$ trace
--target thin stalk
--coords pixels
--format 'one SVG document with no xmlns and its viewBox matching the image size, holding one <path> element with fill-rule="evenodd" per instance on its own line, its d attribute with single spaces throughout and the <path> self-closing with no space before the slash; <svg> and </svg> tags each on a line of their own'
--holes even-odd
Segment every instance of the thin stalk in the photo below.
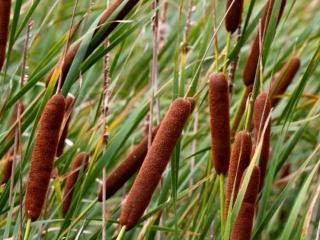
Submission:
<svg viewBox="0 0 320 240">
<path fill-rule="evenodd" d="M 220 196 L 220 210 L 221 230 L 221 239 L 223 240 L 224 231 L 225 227 L 224 212 L 224 204 L 225 200 L 224 191 L 224 178 L 223 174 L 220 174 L 219 177 Z"/>
<path fill-rule="evenodd" d="M 226 74 L 227 73 L 228 57 L 230 49 L 231 43 L 231 37 L 232 37 L 230 33 L 228 32 L 227 36 L 226 51 L 224 59 L 223 72 L 224 73 Z"/>
<path fill-rule="evenodd" d="M 121 230 L 120 230 L 119 234 L 116 239 L 117 240 L 122 240 L 125 234 L 126 226 L 122 226 Z"/>
<path fill-rule="evenodd" d="M 27 240 L 28 240 L 30 235 L 31 225 L 31 219 L 28 219 L 26 227 L 26 232 L 25 230 L 24 238 L 22 239 Z"/>
</svg>

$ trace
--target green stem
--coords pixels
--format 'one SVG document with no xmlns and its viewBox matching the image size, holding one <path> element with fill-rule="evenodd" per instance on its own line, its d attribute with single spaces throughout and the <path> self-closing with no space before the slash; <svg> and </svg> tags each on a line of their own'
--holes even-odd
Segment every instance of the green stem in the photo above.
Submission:
<svg viewBox="0 0 320 240">
<path fill-rule="evenodd" d="M 31 227 L 31 219 L 28 219 L 26 227 L 26 232 L 25 230 L 24 238 L 22 239 L 27 240 L 29 239 L 29 238 Z"/>
<path fill-rule="evenodd" d="M 223 174 L 220 174 L 219 176 L 220 196 L 220 210 L 221 226 L 221 240 L 223 240 L 225 224 L 224 217 L 224 200 L 225 202 L 224 195 L 224 178 Z"/>
<path fill-rule="evenodd" d="M 251 122 L 253 111 L 253 107 L 254 101 L 252 95 L 249 102 L 249 104 L 248 109 L 246 117 L 245 125 L 245 129 L 246 131 L 250 131 L 251 126 Z"/>
<path fill-rule="evenodd" d="M 122 226 L 121 230 L 120 230 L 119 234 L 116 239 L 117 240 L 122 240 L 122 238 L 123 238 L 125 234 L 126 226 Z"/>
<path fill-rule="evenodd" d="M 225 73 L 226 75 L 227 70 L 227 66 L 229 51 L 230 51 L 231 39 L 231 35 L 232 34 L 228 33 L 227 38 L 227 44 L 226 48 L 227 46 L 226 52 L 224 58 L 223 73 Z"/>
</svg>

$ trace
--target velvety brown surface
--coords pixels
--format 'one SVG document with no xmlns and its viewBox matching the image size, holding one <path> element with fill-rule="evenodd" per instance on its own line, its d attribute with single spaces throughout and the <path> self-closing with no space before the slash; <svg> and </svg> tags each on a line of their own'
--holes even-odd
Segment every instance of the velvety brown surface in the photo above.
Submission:
<svg viewBox="0 0 320 240">
<path fill-rule="evenodd" d="M 226 11 L 227 12 L 225 20 L 225 25 L 228 32 L 233 33 L 236 31 L 241 22 L 243 9 L 243 0 L 227 0 Z M 232 3 L 232 7 L 231 5 Z"/>
<path fill-rule="evenodd" d="M 170 159 L 172 153 L 181 135 L 184 126 L 191 112 L 191 105 L 190 101 L 180 98 L 174 101 L 171 105 L 163 120 L 151 146 L 132 187 L 122 208 L 120 219 L 120 224 L 127 227 L 127 231 L 135 226 L 147 207 L 165 169 Z"/>
<path fill-rule="evenodd" d="M 263 43 L 266 31 L 268 27 L 272 12 L 275 0 L 269 0 L 264 10 L 264 12 L 258 32 L 255 38 L 248 58 L 247 61 L 243 74 L 243 80 L 246 86 L 253 84 L 256 74 L 260 52 L 260 47 L 261 49 L 260 42 L 262 42 Z M 286 0 L 282 0 L 280 9 L 278 17 L 278 22 L 279 22 L 283 13 L 286 4 Z"/>
<path fill-rule="evenodd" d="M 64 118 L 67 119 L 62 131 L 61 135 L 59 139 L 56 155 L 56 156 L 60 157 L 63 152 L 65 145 L 65 141 L 68 135 L 69 125 L 71 120 L 72 114 L 72 110 L 74 103 L 75 99 L 72 97 L 68 96 L 66 99 L 66 104 Z"/>
<path fill-rule="evenodd" d="M 63 196 L 63 213 L 66 214 L 70 206 L 72 200 L 73 192 L 76 183 L 78 179 L 79 174 L 82 168 L 86 166 L 86 162 L 88 158 L 88 154 L 84 152 L 80 152 L 73 161 L 71 167 L 70 171 L 66 180 Z"/>
<path fill-rule="evenodd" d="M 5 56 L 6 48 L 8 37 L 9 24 L 10 18 L 11 0 L 0 0 L 0 72 L 2 68 L 5 60 Z"/>
<path fill-rule="evenodd" d="M 250 162 L 250 158 L 252 145 L 251 138 L 248 132 L 244 131 L 240 131 L 236 136 L 232 151 L 230 163 L 228 173 L 226 189 L 225 210 L 225 217 L 227 217 L 228 209 L 231 201 L 232 195 L 233 188 L 234 189 L 233 202 L 234 202 L 236 198 L 238 193 L 242 175 L 245 170 L 248 166 Z"/>
<path fill-rule="evenodd" d="M 239 107 L 239 109 L 233 123 L 231 133 L 232 138 L 234 137 L 236 132 L 238 128 L 244 113 L 246 109 L 246 105 L 249 95 L 252 93 L 253 85 L 248 85 L 245 90 L 245 94 L 243 98 L 241 100 Z"/>
<path fill-rule="evenodd" d="M 230 128 L 229 105 L 229 92 L 228 83 L 227 79 L 223 73 L 219 73 L 212 75 L 209 81 L 209 93 L 208 98 L 209 102 L 210 118 L 211 140 L 212 144 L 212 156 L 215 169 L 218 174 L 224 174 L 227 172 L 229 163 L 230 155 Z"/>
<path fill-rule="evenodd" d="M 295 57 L 294 57 L 282 68 L 277 76 L 271 84 L 269 95 L 269 96 L 271 100 L 271 104 L 273 107 L 276 106 L 280 99 L 281 98 L 277 98 L 284 93 L 292 81 L 298 71 L 300 67 L 300 62 L 299 58 Z"/>
<path fill-rule="evenodd" d="M 60 129 L 64 114 L 65 104 L 65 100 L 63 96 L 59 94 L 56 94 L 50 99 L 44 109 L 39 122 L 38 130 L 32 154 L 30 171 L 29 174 L 29 179 L 27 185 L 25 207 L 27 217 L 33 221 L 39 217 L 44 203 L 52 169 L 54 158 L 56 153 Z"/>
<path fill-rule="evenodd" d="M 258 194 L 259 182 L 260 175 L 259 172 L 259 168 L 255 166 L 252 173 L 243 201 L 241 205 L 240 210 L 235 222 L 231 235 L 231 240 L 250 240 L 251 238 L 252 227 L 254 218 L 255 206 L 256 199 Z"/>
<path fill-rule="evenodd" d="M 145 136 L 141 142 L 141 143 L 136 146 L 129 154 L 125 160 L 121 162 L 119 166 L 114 170 L 112 172 L 109 177 L 107 177 L 105 185 L 106 187 L 106 199 L 110 198 L 114 194 L 137 172 L 140 168 L 147 154 L 148 150 L 148 136 Z M 103 197 L 102 196 L 102 189 L 101 189 L 98 196 L 98 201 L 102 201 Z M 153 129 L 152 138 L 154 138 L 159 128 L 158 126 L 154 131 Z"/>
<path fill-rule="evenodd" d="M 263 133 L 264 128 L 271 110 L 271 105 L 267 94 L 263 92 L 263 93 L 259 94 L 255 101 L 253 115 L 253 121 L 255 136 L 256 144 L 258 144 Z M 261 154 L 260 156 L 259 163 L 261 174 L 260 186 L 260 190 L 261 190 L 263 185 L 269 157 L 270 140 L 271 130 L 271 119 L 270 119 L 267 126 L 263 139 Z"/>
</svg>

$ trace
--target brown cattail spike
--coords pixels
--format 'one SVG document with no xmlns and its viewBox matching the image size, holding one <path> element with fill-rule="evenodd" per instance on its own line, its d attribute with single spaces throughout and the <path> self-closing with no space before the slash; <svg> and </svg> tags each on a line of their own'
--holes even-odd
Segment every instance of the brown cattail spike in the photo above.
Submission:
<svg viewBox="0 0 320 240">
<path fill-rule="evenodd" d="M 10 18 L 11 0 L 0 0 L 0 72 L 2 68 L 5 60 L 5 55 L 7 42 L 8 38 L 9 24 Z"/>
<path fill-rule="evenodd" d="M 227 0 L 226 10 L 227 12 L 225 19 L 225 22 L 226 30 L 231 33 L 231 34 L 235 32 L 240 25 L 241 23 L 242 14 L 243 10 L 243 0 Z"/>
<path fill-rule="evenodd" d="M 246 86 L 252 85 L 255 79 L 256 73 L 256 71 L 258 66 L 258 62 L 260 55 L 260 51 L 262 46 L 264 46 L 260 44 L 263 43 L 266 31 L 268 27 L 271 16 L 273 10 L 274 2 L 276 0 L 269 0 L 265 8 L 264 12 L 258 32 L 255 38 L 244 70 L 243 75 L 243 80 Z M 283 12 L 286 4 L 286 0 L 282 0 L 280 10 L 279 9 L 278 22 L 279 22 Z"/>
<path fill-rule="evenodd" d="M 110 198 L 114 194 L 137 172 L 140 168 L 146 156 L 148 149 L 148 136 L 146 135 L 140 144 L 136 146 L 133 150 L 128 156 L 110 175 L 105 181 L 106 191 L 106 199 Z M 101 189 L 98 196 L 98 200 L 101 201 L 103 200 L 102 189 Z M 152 138 L 154 138 L 157 132 L 159 127 L 157 127 L 152 134 Z"/>
<path fill-rule="evenodd" d="M 244 131 L 240 131 L 236 136 L 232 151 L 228 174 L 226 191 L 225 210 L 225 219 L 227 215 L 231 199 L 233 199 L 233 204 L 236 198 L 238 193 L 242 175 L 245 170 L 248 166 L 250 162 L 250 157 L 252 145 L 251 138 L 248 132 Z"/>
<path fill-rule="evenodd" d="M 68 135 L 69 126 L 71 119 L 72 109 L 75 102 L 75 98 L 73 97 L 69 97 L 69 95 L 66 99 L 66 108 L 64 116 L 64 118 L 66 121 L 61 134 L 58 145 L 56 155 L 58 157 L 62 155 L 65 145 L 65 141 Z"/>
<path fill-rule="evenodd" d="M 219 73 L 217 74 L 213 74 L 209 81 L 209 94 L 208 98 L 209 102 L 210 118 L 211 135 L 212 147 L 212 153 L 214 165 L 217 173 L 220 174 L 224 174 L 227 172 L 229 163 L 230 155 L 230 129 L 229 104 L 229 100 L 228 83 L 227 79 L 223 73 Z"/>
<path fill-rule="evenodd" d="M 45 199 L 48 187 L 53 164 L 54 158 L 56 153 L 60 130 L 63 119 L 65 106 L 65 99 L 61 94 L 57 94 L 50 99 L 44 109 L 39 122 L 38 132 L 35 141 L 34 149 L 33 150 L 30 170 L 26 193 L 25 208 L 27 217 L 33 221 L 37 219 L 40 215 Z"/>
<path fill-rule="evenodd" d="M 78 180 L 79 174 L 81 170 L 85 168 L 88 157 L 88 153 L 82 152 L 77 155 L 72 164 L 71 169 L 66 180 L 66 183 L 64 188 L 63 201 L 63 213 L 64 215 L 68 212 L 70 205 L 72 201 L 73 191 Z"/>
<path fill-rule="evenodd" d="M 260 173 L 259 169 L 256 165 L 252 172 L 243 201 L 242 203 L 231 234 L 231 240 L 246 240 L 251 239 L 251 235 L 253 223 L 255 208 L 255 203 L 257 198 L 259 186 Z M 244 179 L 245 174 L 244 172 L 243 177 Z"/>
<path fill-rule="evenodd" d="M 271 84 L 269 95 L 269 96 L 271 100 L 271 104 L 273 107 L 276 106 L 280 99 L 279 100 L 279 95 L 282 95 L 290 84 L 298 71 L 300 67 L 300 62 L 299 58 L 295 57 L 294 57 L 282 68 L 278 75 L 275 79 Z"/>
<path fill-rule="evenodd" d="M 253 122 L 255 134 L 255 138 L 257 143 L 258 144 L 261 138 L 262 137 L 263 137 L 262 142 L 262 148 L 259 161 L 259 165 L 261 173 L 260 185 L 260 191 L 262 188 L 263 184 L 268 162 L 269 154 L 270 141 L 271 129 L 271 120 L 267 119 L 270 117 L 271 107 L 271 105 L 268 97 L 266 93 L 261 93 L 256 99 L 254 106 L 253 117 Z M 268 124 L 265 131 L 264 133 L 265 124 Z"/>
<path fill-rule="evenodd" d="M 148 205 L 154 192 L 169 161 L 172 153 L 181 135 L 184 126 L 191 112 L 191 105 L 190 101 L 180 98 L 173 102 L 163 120 L 144 161 L 132 187 L 124 204 L 121 213 L 120 220 L 120 224 L 128 230 L 135 226 Z"/>
</svg>

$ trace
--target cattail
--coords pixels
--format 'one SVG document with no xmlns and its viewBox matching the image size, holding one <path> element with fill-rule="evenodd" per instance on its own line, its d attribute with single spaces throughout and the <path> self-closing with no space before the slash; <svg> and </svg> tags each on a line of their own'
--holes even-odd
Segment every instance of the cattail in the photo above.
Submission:
<svg viewBox="0 0 320 240">
<path fill-rule="evenodd" d="M 71 203 L 74 189 L 77 181 L 78 181 L 78 177 L 80 172 L 83 167 L 84 169 L 88 158 L 88 154 L 84 152 L 82 152 L 77 155 L 72 164 L 71 169 L 65 183 L 63 198 L 63 213 L 65 214 L 67 213 Z"/>
<path fill-rule="evenodd" d="M 8 38 L 9 24 L 10 18 L 11 0 L 0 0 L 0 72 L 2 68 L 5 60 L 5 55 L 7 42 Z"/>
<path fill-rule="evenodd" d="M 250 85 L 246 87 L 244 95 L 241 100 L 238 110 L 233 123 L 231 131 L 231 137 L 233 138 L 235 135 L 237 131 L 242 118 L 243 118 L 243 115 L 246 109 L 246 105 L 249 95 L 252 93 L 253 85 Z"/>
<path fill-rule="evenodd" d="M 104 33 L 96 42 L 97 45 L 92 47 L 96 47 L 106 39 L 110 34 L 120 23 L 137 4 L 138 4 L 139 0 L 129 0 L 126 4 L 121 10 L 109 26 L 107 30 Z M 68 73 L 72 63 L 76 55 L 81 44 L 82 43 L 77 43 L 69 49 L 62 65 L 61 82 L 61 86 L 62 86 Z M 107 22 L 114 11 L 117 10 L 123 1 L 124 0 L 117 0 L 104 12 L 101 19 L 100 18 L 99 26 L 96 32 L 98 32 L 103 24 Z M 48 85 L 54 71 L 53 69 L 48 76 L 46 80 L 46 85 Z"/>
<path fill-rule="evenodd" d="M 275 0 L 269 0 L 265 8 L 264 12 L 258 32 L 255 38 L 244 70 L 243 75 L 243 80 L 246 86 L 252 85 L 255 79 L 258 62 L 260 56 L 260 52 L 261 48 L 264 45 L 260 45 L 264 40 L 265 34 L 268 27 L 272 12 Z M 278 23 L 280 20 L 286 4 L 286 0 L 282 0 L 281 2 L 281 6 L 279 12 L 278 19 Z"/>
<path fill-rule="evenodd" d="M 41 117 L 33 151 L 29 176 L 26 193 L 25 207 L 27 217 L 33 221 L 37 219 L 40 215 L 45 199 L 48 187 L 54 159 L 56 153 L 60 130 L 63 119 L 65 106 L 65 99 L 61 94 L 57 94 L 50 99 L 45 107 Z"/>
<path fill-rule="evenodd" d="M 174 101 L 171 105 L 161 124 L 152 144 L 143 163 L 139 172 L 123 206 L 120 218 L 120 224 L 128 230 L 134 227 L 144 212 L 150 201 L 153 194 L 170 159 L 172 153 L 182 132 L 184 126 L 191 112 L 191 101 L 180 98 Z"/>
<path fill-rule="evenodd" d="M 5 157 L 4 161 L 3 172 L 1 175 L 0 182 L 1 184 L 5 183 L 10 179 L 12 171 L 13 161 L 14 149 L 12 146 L 8 152 Z M 23 103 L 19 101 L 15 106 L 13 110 L 12 115 L 10 120 L 10 124 L 12 125 L 17 121 L 18 117 L 18 112 L 19 110 L 21 115 L 24 111 L 24 107 Z M 20 144 L 18 140 L 17 142 L 18 146 L 17 150 L 18 149 Z"/>
<path fill-rule="evenodd" d="M 106 191 L 106 199 L 110 198 L 113 195 L 136 173 L 140 168 L 147 154 L 148 150 L 148 135 L 146 135 L 140 144 L 136 146 L 133 150 L 128 156 L 110 175 L 105 181 Z M 99 202 L 103 200 L 102 190 L 101 188 L 98 198 Z M 152 133 L 152 138 L 154 138 L 157 132 L 159 127 L 157 127 Z"/>
<path fill-rule="evenodd" d="M 294 57 L 283 67 L 275 79 L 271 84 L 269 95 L 269 96 L 271 100 L 271 104 L 273 107 L 276 106 L 280 99 L 279 100 L 278 96 L 283 94 L 292 81 L 298 71 L 300 67 L 300 62 L 299 58 L 295 57 Z"/>
<path fill-rule="evenodd" d="M 235 32 L 241 23 L 242 14 L 243 10 L 243 0 L 227 0 L 226 10 L 227 12 L 225 19 L 225 22 L 226 30 L 231 33 L 231 34 Z"/>
<path fill-rule="evenodd" d="M 231 235 L 231 240 L 247 240 L 251 239 L 251 235 L 254 217 L 255 209 L 255 204 L 257 197 L 259 188 L 260 174 L 259 167 L 255 166 L 253 169 L 249 182 L 247 187 L 246 192 L 233 228 Z M 243 181 L 245 175 L 245 171 L 242 178 Z"/>
<path fill-rule="evenodd" d="M 227 79 L 223 73 L 219 73 L 212 76 L 209 81 L 209 93 L 208 100 L 209 98 L 210 121 L 211 133 L 212 149 L 212 153 L 214 165 L 217 173 L 220 174 L 224 174 L 227 172 L 229 163 L 230 155 L 230 141 L 229 108 L 229 96 L 228 83 Z"/>
<path fill-rule="evenodd" d="M 262 147 L 259 161 L 259 165 L 261 173 L 260 176 L 261 176 L 260 183 L 260 189 L 261 191 L 263 185 L 269 156 L 270 139 L 271 131 L 271 123 L 270 119 L 269 122 L 268 120 L 271 110 L 271 105 L 267 94 L 266 93 L 263 93 L 259 94 L 255 101 L 253 115 L 253 122 L 255 134 L 256 143 L 258 144 L 262 136 L 265 126 L 266 123 L 268 122 L 268 124 L 264 133 L 262 143 Z"/>
<path fill-rule="evenodd" d="M 244 131 L 240 131 L 236 136 L 232 151 L 230 164 L 229 167 L 227 181 L 226 191 L 225 210 L 225 218 L 227 218 L 228 209 L 231 202 L 231 197 L 233 200 L 233 204 L 236 198 L 238 193 L 242 175 L 245 170 L 248 166 L 250 162 L 250 157 L 252 145 L 251 138 L 248 132 Z"/>
<path fill-rule="evenodd" d="M 65 124 L 62 131 L 61 135 L 59 139 L 56 155 L 58 157 L 62 155 L 65 145 L 65 141 L 67 137 L 69 128 L 70 120 L 71 122 L 72 109 L 75 102 L 75 98 L 73 97 L 69 97 L 69 95 L 66 99 L 66 104 L 64 117 L 66 120 Z"/>
</svg>

